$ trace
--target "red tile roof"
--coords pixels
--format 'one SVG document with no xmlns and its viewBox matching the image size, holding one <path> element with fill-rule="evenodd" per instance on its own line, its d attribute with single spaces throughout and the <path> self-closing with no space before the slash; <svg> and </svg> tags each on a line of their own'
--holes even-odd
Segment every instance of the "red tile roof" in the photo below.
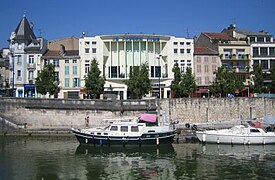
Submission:
<svg viewBox="0 0 275 180">
<path fill-rule="evenodd" d="M 48 50 L 43 56 L 44 58 L 47 57 L 63 58 L 66 58 L 66 56 L 79 56 L 79 51 L 77 50 L 69 50 L 65 51 L 65 54 L 63 55 L 61 55 L 59 50 Z"/>
<path fill-rule="evenodd" d="M 195 47 L 194 50 L 194 54 L 204 54 L 213 55 L 217 55 L 220 54 L 216 51 L 207 47 Z"/>
<path fill-rule="evenodd" d="M 211 39 L 215 39 L 226 40 L 234 41 L 238 39 L 232 37 L 225 33 L 215 33 L 205 32 L 202 34 L 204 34 Z"/>
</svg>

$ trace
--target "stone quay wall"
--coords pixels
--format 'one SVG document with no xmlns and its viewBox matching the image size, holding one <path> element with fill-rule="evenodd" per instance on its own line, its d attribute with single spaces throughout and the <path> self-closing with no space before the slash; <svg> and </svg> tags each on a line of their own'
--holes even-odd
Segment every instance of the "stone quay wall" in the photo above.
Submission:
<svg viewBox="0 0 275 180">
<path fill-rule="evenodd" d="M 48 129 L 67 130 L 72 127 L 80 128 L 85 126 L 85 118 L 89 116 L 89 126 L 98 126 L 107 122 L 107 119 L 122 118 L 130 118 L 137 117 L 142 113 L 149 111 L 157 111 L 162 117 L 166 116 L 166 120 L 171 119 L 178 120 L 181 125 L 188 123 L 192 124 L 196 123 L 217 122 L 221 122 L 233 120 L 244 120 L 262 117 L 266 115 L 275 115 L 275 99 L 265 98 L 235 98 L 231 99 L 227 98 L 185 98 L 177 99 L 123 100 L 119 101 L 101 100 L 86 100 L 52 99 L 38 99 L 16 98 L 0 98 L 0 122 L 1 120 L 0 132 L 9 129 L 16 129 L 16 128 L 28 130 L 42 130 Z"/>
<path fill-rule="evenodd" d="M 225 98 L 184 98 L 180 99 L 165 99 L 160 101 L 161 111 L 165 113 L 167 118 L 177 120 L 182 124 L 189 123 L 199 123 L 216 122 L 220 122 L 236 120 L 246 120 L 255 118 L 259 118 L 263 117 L 267 115 L 275 115 L 275 99 L 265 98 L 231 98 L 233 99 Z"/>
<path fill-rule="evenodd" d="M 56 130 L 68 129 L 72 127 L 80 128 L 85 126 L 85 118 L 89 117 L 89 126 L 98 126 L 105 122 L 103 120 L 118 118 L 131 118 L 136 117 L 142 113 L 149 111 L 156 111 L 156 105 L 155 100 L 129 100 L 125 101 L 123 100 L 119 101 L 99 100 L 85 100 L 51 99 L 39 99 L 17 98 L 0 98 L 0 118 L 1 124 L 0 131 L 7 130 L 7 122 L 17 125 L 20 129 L 33 130 L 58 129 Z"/>
</svg>

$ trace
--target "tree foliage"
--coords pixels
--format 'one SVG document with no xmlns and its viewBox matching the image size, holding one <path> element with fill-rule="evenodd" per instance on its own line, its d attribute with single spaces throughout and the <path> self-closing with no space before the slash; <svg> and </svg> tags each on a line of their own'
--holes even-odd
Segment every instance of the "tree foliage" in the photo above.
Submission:
<svg viewBox="0 0 275 180">
<path fill-rule="evenodd" d="M 36 87 L 37 92 L 43 95 L 46 95 L 48 92 L 51 97 L 51 95 L 55 95 L 59 93 L 60 89 L 58 86 L 59 84 L 59 82 L 55 81 L 55 72 L 53 64 L 47 64 L 49 65 L 45 65 L 41 72 L 38 75 L 35 81 Z"/>
<path fill-rule="evenodd" d="M 90 98 L 99 98 L 100 96 L 104 91 L 104 86 L 105 82 L 104 78 L 100 76 L 101 72 L 98 67 L 98 62 L 95 60 L 97 59 L 93 59 L 90 66 L 90 70 L 87 75 L 85 79 L 85 86 L 86 94 L 88 94 Z"/>
<path fill-rule="evenodd" d="M 141 67 L 136 66 L 132 69 L 130 73 L 129 80 L 126 80 L 125 82 L 128 87 L 128 90 L 130 98 L 135 99 L 139 99 L 141 98 L 151 90 L 151 81 L 149 78 L 149 74 L 148 65 L 145 63 L 140 66 Z"/>
<path fill-rule="evenodd" d="M 181 73 L 177 63 L 176 63 L 173 69 L 172 70 L 174 73 L 174 79 L 171 84 L 171 88 L 173 92 L 175 98 L 185 97 L 189 97 L 190 96 L 195 92 L 197 88 L 195 78 L 192 73 L 192 69 L 191 68 L 187 68 L 186 71 L 187 72 L 183 74 Z"/>
<path fill-rule="evenodd" d="M 235 75 L 233 72 L 229 72 L 226 68 L 222 67 L 219 67 L 216 74 L 216 78 L 214 82 L 210 85 L 210 91 L 214 94 L 220 94 L 220 96 L 225 97 L 226 97 L 228 93 L 235 94 L 236 90 L 242 90 L 244 87 L 244 83 L 238 80 L 237 80 Z"/>
<path fill-rule="evenodd" d="M 262 70 L 262 66 L 258 64 L 254 64 L 253 67 L 253 71 L 251 73 L 253 76 L 252 77 L 254 85 L 253 83 L 252 87 L 252 91 L 255 93 L 263 93 L 265 88 L 264 85 L 264 75 Z"/>
<path fill-rule="evenodd" d="M 271 83 L 270 87 L 270 91 L 271 93 L 275 93 L 275 64 L 273 64 L 273 65 L 270 69 Z"/>
</svg>

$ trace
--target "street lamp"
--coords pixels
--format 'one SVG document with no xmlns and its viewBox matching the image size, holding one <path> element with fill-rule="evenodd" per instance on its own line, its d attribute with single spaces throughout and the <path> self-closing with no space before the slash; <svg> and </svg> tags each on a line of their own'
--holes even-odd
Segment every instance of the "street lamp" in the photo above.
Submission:
<svg viewBox="0 0 275 180">
<path fill-rule="evenodd" d="M 160 85 L 160 81 L 161 71 L 160 60 L 162 56 L 163 55 L 160 55 L 157 57 L 158 61 L 159 70 L 158 81 L 158 86 L 159 94 L 159 98 L 161 98 L 161 92 Z"/>
</svg>

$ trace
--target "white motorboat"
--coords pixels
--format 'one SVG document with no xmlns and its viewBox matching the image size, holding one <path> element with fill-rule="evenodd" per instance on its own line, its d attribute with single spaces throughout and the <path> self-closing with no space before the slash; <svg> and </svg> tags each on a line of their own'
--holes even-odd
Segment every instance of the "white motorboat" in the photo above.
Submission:
<svg viewBox="0 0 275 180">
<path fill-rule="evenodd" d="M 157 116 L 154 114 L 142 114 L 138 120 L 124 120 L 114 121 L 109 125 L 107 127 L 78 129 L 72 128 L 72 130 L 78 140 L 81 144 L 85 144 L 105 146 L 118 145 L 124 146 L 133 145 L 143 146 L 144 145 L 153 145 L 172 144 L 173 140 L 176 133 L 175 131 L 174 124 L 170 124 L 158 125 L 157 120 Z"/>
<path fill-rule="evenodd" d="M 237 125 L 229 129 L 213 130 L 196 131 L 196 136 L 198 137 L 199 141 L 203 143 L 232 144 L 271 144 L 275 143 L 275 133 L 272 127 L 271 126 L 263 127 L 261 123 L 257 122 L 258 123 L 250 123 L 239 125 Z"/>
</svg>

